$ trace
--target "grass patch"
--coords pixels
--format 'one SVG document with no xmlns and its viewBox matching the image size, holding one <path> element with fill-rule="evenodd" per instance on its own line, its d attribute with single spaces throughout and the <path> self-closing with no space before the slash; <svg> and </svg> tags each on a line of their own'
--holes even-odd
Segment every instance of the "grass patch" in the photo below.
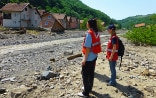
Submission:
<svg viewBox="0 0 156 98">
<path fill-rule="evenodd" d="M 2 26 L 0 26 L 0 31 L 4 31 L 8 29 Z"/>
<path fill-rule="evenodd" d="M 28 34 L 37 35 L 39 34 L 39 32 L 35 30 L 27 30 L 27 32 Z"/>
</svg>

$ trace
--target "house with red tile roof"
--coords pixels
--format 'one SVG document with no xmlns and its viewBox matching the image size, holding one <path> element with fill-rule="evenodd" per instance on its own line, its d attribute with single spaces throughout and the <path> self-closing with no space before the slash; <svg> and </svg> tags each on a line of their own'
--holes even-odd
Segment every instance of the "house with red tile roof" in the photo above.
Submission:
<svg viewBox="0 0 156 98">
<path fill-rule="evenodd" d="M 47 12 L 44 10 L 38 10 L 39 14 L 40 12 L 40 16 L 41 16 L 45 13 Z"/>
<path fill-rule="evenodd" d="M 80 20 L 75 17 L 71 17 L 71 21 L 70 26 L 71 29 L 76 29 L 80 28 Z"/>
<path fill-rule="evenodd" d="M 1 10 L 3 14 L 3 26 L 5 27 L 18 28 L 22 27 L 29 28 L 38 28 L 39 22 L 40 24 L 41 19 L 40 15 L 37 9 L 32 6 L 28 3 L 9 3 L 7 4 L 1 8 Z"/>
<path fill-rule="evenodd" d="M 66 14 L 54 13 L 53 12 L 53 16 L 62 24 L 65 29 L 67 29 L 67 24 L 68 20 L 67 19 L 67 15 Z"/>
<path fill-rule="evenodd" d="M 39 25 L 40 28 L 48 30 L 54 32 L 61 32 L 65 30 L 65 29 L 62 25 L 53 15 L 54 14 L 48 13 L 46 13 L 42 15 L 42 19 Z"/>
<path fill-rule="evenodd" d="M 67 16 L 67 21 L 68 19 L 67 24 L 67 29 L 70 29 L 70 23 L 72 22 L 71 17 L 72 16 Z"/>
</svg>

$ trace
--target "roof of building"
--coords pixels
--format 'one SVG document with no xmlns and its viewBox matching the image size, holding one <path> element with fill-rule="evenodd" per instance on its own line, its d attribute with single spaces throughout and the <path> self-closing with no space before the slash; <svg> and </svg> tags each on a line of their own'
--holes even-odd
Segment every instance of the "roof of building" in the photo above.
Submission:
<svg viewBox="0 0 156 98">
<path fill-rule="evenodd" d="M 66 16 L 66 14 L 54 13 L 53 12 L 53 16 L 57 19 L 64 19 Z"/>
<path fill-rule="evenodd" d="M 22 10 L 30 4 L 28 3 L 8 3 L 0 9 L 3 11 L 9 11 L 14 12 L 12 11 L 16 12 L 19 12 L 24 11 Z"/>
<path fill-rule="evenodd" d="M 38 10 L 38 12 L 39 12 L 41 16 L 47 12 L 44 10 Z"/>
<path fill-rule="evenodd" d="M 135 24 L 135 27 L 144 27 L 145 25 L 145 23 L 141 23 L 139 24 Z"/>
</svg>

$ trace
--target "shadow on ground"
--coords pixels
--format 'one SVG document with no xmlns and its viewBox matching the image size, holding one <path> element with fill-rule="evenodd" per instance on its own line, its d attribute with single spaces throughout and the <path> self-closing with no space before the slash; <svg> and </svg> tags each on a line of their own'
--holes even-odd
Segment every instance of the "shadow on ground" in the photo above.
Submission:
<svg viewBox="0 0 156 98">
<path fill-rule="evenodd" d="M 126 97 L 133 98 L 144 98 L 144 96 L 143 92 L 142 92 L 136 88 L 130 85 L 125 86 L 118 83 L 117 86 L 114 87 L 117 88 L 121 93 L 122 91 L 122 95 Z M 95 79 L 96 77 L 99 81 L 104 82 L 106 82 L 106 84 L 109 79 L 109 77 L 105 75 L 101 75 L 101 74 L 95 72 Z M 93 95 L 97 96 L 95 97 L 98 98 L 111 98 L 109 95 L 109 94 L 102 95 L 97 92 L 93 92 Z"/>
</svg>

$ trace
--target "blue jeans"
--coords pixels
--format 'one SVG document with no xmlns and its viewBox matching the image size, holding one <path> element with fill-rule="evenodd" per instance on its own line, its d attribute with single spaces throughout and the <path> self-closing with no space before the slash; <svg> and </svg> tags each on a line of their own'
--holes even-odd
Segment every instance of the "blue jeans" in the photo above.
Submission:
<svg viewBox="0 0 156 98">
<path fill-rule="evenodd" d="M 109 63 L 111 74 L 110 83 L 112 84 L 116 84 L 116 61 L 109 61 Z"/>
</svg>

